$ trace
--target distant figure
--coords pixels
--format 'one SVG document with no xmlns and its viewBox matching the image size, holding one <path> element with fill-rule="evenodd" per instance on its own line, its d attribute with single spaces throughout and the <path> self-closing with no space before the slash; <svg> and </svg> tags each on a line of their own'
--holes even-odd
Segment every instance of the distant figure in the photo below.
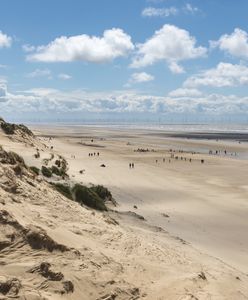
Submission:
<svg viewBox="0 0 248 300">
<path fill-rule="evenodd" d="M 190 164 L 192 161 L 191 157 L 189 160 Z"/>
<path fill-rule="evenodd" d="M 129 168 L 133 167 L 132 166 L 131 162 L 130 164 L 129 162 Z"/>
<path fill-rule="evenodd" d="M 91 143 L 92 142 L 95 140 L 91 139 Z"/>
<path fill-rule="evenodd" d="M 96 155 L 95 151 L 94 153 L 94 157 Z"/>
<path fill-rule="evenodd" d="M 156 163 L 158 163 L 158 160 L 156 160 Z"/>
<path fill-rule="evenodd" d="M 97 152 L 97 156 L 99 156 L 99 152 Z"/>
<path fill-rule="evenodd" d="M 90 153 L 88 155 L 90 158 Z"/>
<path fill-rule="evenodd" d="M 163 158 L 163 162 L 165 162 L 165 158 Z"/>
<path fill-rule="evenodd" d="M 201 163 L 203 164 L 204 163 L 204 159 L 201 159 Z"/>
<path fill-rule="evenodd" d="M 134 168 L 134 163 L 132 163 L 132 168 Z"/>
</svg>

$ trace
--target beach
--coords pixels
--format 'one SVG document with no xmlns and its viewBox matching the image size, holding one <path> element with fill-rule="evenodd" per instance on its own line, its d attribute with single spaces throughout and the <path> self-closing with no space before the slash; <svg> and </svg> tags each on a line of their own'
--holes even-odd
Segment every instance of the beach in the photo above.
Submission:
<svg viewBox="0 0 248 300">
<path fill-rule="evenodd" d="M 48 262 L 73 282 L 75 291 L 63 297 L 67 299 L 123 299 L 246 299 L 248 292 L 247 288 L 248 258 L 247 215 L 248 211 L 247 150 L 247 143 L 234 139 L 222 139 L 220 134 L 216 140 L 175 137 L 153 130 L 131 128 L 111 128 L 84 126 L 34 126 L 29 126 L 35 134 L 35 139 L 29 140 L 1 135 L 1 143 L 6 150 L 13 150 L 21 155 L 27 165 L 40 168 L 46 158 L 52 160 L 62 156 L 68 161 L 68 173 L 71 183 L 81 183 L 87 186 L 96 185 L 105 185 L 111 192 L 118 205 L 110 205 L 108 213 L 97 212 L 79 206 L 72 201 L 58 195 L 39 179 L 27 187 L 20 183 L 27 196 L 17 196 L 15 201 L 10 200 L 1 207 L 10 212 L 22 226 L 39 226 L 57 243 L 73 248 L 72 253 L 83 253 L 78 256 L 74 254 L 36 253 L 30 250 L 26 253 L 17 247 L 15 256 L 5 249 L 4 269 L 0 276 L 8 274 L 23 279 L 23 286 L 30 286 L 30 281 L 35 288 L 32 295 L 36 294 L 38 278 L 34 273 L 29 279 L 23 270 L 42 261 Z M 57 294 L 55 286 L 47 281 L 46 286 L 39 285 L 39 293 L 48 299 L 62 299 Z M 40 159 L 34 157 L 39 148 Z"/>
<path fill-rule="evenodd" d="M 218 140 L 197 139 L 181 138 L 172 138 L 153 131 L 136 130 L 116 130 L 74 126 L 70 127 L 55 127 L 38 129 L 37 133 L 42 139 L 49 135 L 54 136 L 50 142 L 55 152 L 62 153 L 69 162 L 70 166 L 69 172 L 75 179 L 84 183 L 103 184 L 111 190 L 118 203 L 118 211 L 134 211 L 145 217 L 149 223 L 163 228 L 172 234 L 184 239 L 201 250 L 210 254 L 245 272 L 248 272 L 248 238 L 247 234 L 248 228 L 247 216 L 248 212 L 248 180 L 247 176 L 248 160 L 242 159 L 248 152 L 247 143 L 240 143 L 236 140 L 219 140 L 222 134 L 218 134 Z M 208 155 L 209 148 L 223 151 L 221 155 Z M 171 159 L 170 149 L 176 150 L 179 160 Z M 155 152 L 135 152 L 138 148 L 153 149 Z M 237 157 L 223 154 L 224 148 L 229 153 L 236 153 Z M 99 156 L 88 157 L 88 153 L 100 152 Z M 135 163 L 135 169 L 129 169 L 129 161 Z M 84 175 L 79 174 L 79 169 L 85 169 Z M 100 164 L 105 164 L 107 168 L 101 168 Z M 186 153 L 177 153 L 180 149 Z M 199 161 L 204 158 L 204 165 Z M 75 154 L 75 159 L 70 157 Z M 188 162 L 191 157 L 193 162 Z M 196 152 L 193 156 L 190 152 Z M 186 157 L 186 161 L 180 159 Z M 164 218 L 164 214 L 170 216 Z M 138 207 L 134 210 L 134 205 Z"/>
</svg>

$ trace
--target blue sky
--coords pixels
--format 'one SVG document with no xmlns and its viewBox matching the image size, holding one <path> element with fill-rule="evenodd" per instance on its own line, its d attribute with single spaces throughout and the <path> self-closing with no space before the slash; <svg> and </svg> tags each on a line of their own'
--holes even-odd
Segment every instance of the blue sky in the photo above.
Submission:
<svg viewBox="0 0 248 300">
<path fill-rule="evenodd" d="M 0 114 L 7 118 L 28 120 L 43 119 L 64 119 L 97 118 L 101 116 L 121 115 L 147 119 L 151 116 L 163 116 L 165 121 L 173 119 L 194 121 L 209 120 L 221 121 L 227 116 L 230 120 L 247 122 L 248 108 L 248 25 L 247 20 L 248 2 L 244 0 L 207 0 L 85 0 L 61 1 L 2 0 L 0 14 Z"/>
</svg>

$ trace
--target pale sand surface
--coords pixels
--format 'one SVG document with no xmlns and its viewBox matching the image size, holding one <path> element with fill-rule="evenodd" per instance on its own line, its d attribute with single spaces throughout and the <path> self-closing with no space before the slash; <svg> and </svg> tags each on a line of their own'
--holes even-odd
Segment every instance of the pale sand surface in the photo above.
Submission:
<svg viewBox="0 0 248 300">
<path fill-rule="evenodd" d="M 73 254 L 66 255 L 37 253 L 32 250 L 8 252 L 0 257 L 8 265 L 1 267 L 0 275 L 15 275 L 24 277 L 24 286 L 37 286 L 40 294 L 48 299 L 62 299 L 54 292 L 49 283 L 39 285 L 39 277 L 28 275 L 22 270 L 44 260 L 52 262 L 52 267 L 63 272 L 66 278 L 71 279 L 75 286 L 75 292 L 63 298 L 68 299 L 107 299 L 113 289 L 120 289 L 118 299 L 139 299 L 127 296 L 126 292 L 135 287 L 140 289 L 139 297 L 146 299 L 248 299 L 248 217 L 248 161 L 244 158 L 247 152 L 247 144 L 228 141 L 193 140 L 158 137 L 155 133 L 138 130 L 116 130 L 86 127 L 51 127 L 41 126 L 34 128 L 41 140 L 34 146 L 42 149 L 40 158 L 49 158 L 51 153 L 63 155 L 69 163 L 69 174 L 73 180 L 88 184 L 103 184 L 110 189 L 118 203 L 117 210 L 121 212 L 132 211 L 145 217 L 146 222 L 138 221 L 131 216 L 113 213 L 112 217 L 118 219 L 119 225 L 113 225 L 110 217 L 81 208 L 75 203 L 61 198 L 41 183 L 38 191 L 31 187 L 27 188 L 28 196 L 19 197 L 21 202 L 13 201 L 8 202 L 8 195 L 2 194 L 6 202 L 1 208 L 7 210 L 24 226 L 31 224 L 42 227 L 57 242 L 76 249 L 83 253 L 84 258 L 80 259 Z M 1 143 L 5 149 L 15 151 L 23 156 L 27 164 L 41 166 L 41 161 L 34 158 L 35 148 L 13 140 L 1 135 Z M 170 159 L 169 148 L 203 152 L 203 154 L 180 153 L 179 156 L 188 157 L 186 161 Z M 209 149 L 225 149 L 229 152 L 237 152 L 237 156 L 211 156 L 207 154 Z M 138 148 L 148 148 L 156 151 L 145 153 L 133 152 Z M 202 270 L 207 276 L 207 280 L 201 280 L 198 275 Z M 100 152 L 100 156 L 88 157 L 89 152 Z M 43 147 L 41 142 L 54 147 L 53 151 Z M 135 169 L 129 169 L 129 162 L 135 163 Z M 84 174 L 78 174 L 81 169 L 85 170 Z M 204 165 L 200 163 L 200 159 L 205 159 Z M 26 187 L 20 182 L 23 192 Z M 49 142 L 48 136 L 55 137 Z M 116 283 L 109 283 L 114 278 Z M 24 299 L 41 299 L 33 297 Z M 105 164 L 105 169 L 99 166 Z M 191 157 L 193 162 L 187 161 Z M 2 179 L 1 184 L 7 181 Z"/>
<path fill-rule="evenodd" d="M 42 128 L 42 132 L 57 136 L 51 143 L 56 151 L 63 154 L 70 163 L 70 169 L 69 173 L 82 182 L 106 185 L 113 193 L 119 204 L 118 209 L 135 211 L 143 216 L 152 224 L 159 226 L 180 237 L 207 252 L 248 273 L 248 161 L 235 159 L 235 157 L 220 157 L 198 154 L 194 155 L 184 154 L 178 156 L 193 157 L 193 162 L 172 160 L 170 164 L 168 163 L 169 155 L 166 150 L 171 148 L 176 149 L 208 152 L 208 149 L 225 149 L 229 152 L 237 152 L 237 158 L 248 152 L 248 144 L 229 141 L 190 140 L 158 138 L 153 132 L 129 130 L 117 130 L 83 127 L 76 127 L 60 128 Z M 138 148 L 153 148 L 158 152 L 141 153 L 133 152 Z M 90 138 L 95 139 L 92 143 L 105 148 L 90 147 L 77 144 L 81 142 L 91 144 Z M 88 157 L 88 152 L 100 152 L 100 157 Z M 135 169 L 129 169 L 129 162 L 135 162 Z M 85 175 L 79 174 L 79 169 L 85 169 Z M 199 161 L 202 157 L 206 162 L 202 165 Z M 162 213 L 169 214 L 169 218 L 162 217 Z M 100 168 L 101 163 L 106 164 L 107 168 Z M 77 159 L 71 159 L 71 154 L 75 155 Z M 132 208 L 135 204 L 139 209 Z M 166 162 L 161 161 L 165 156 Z M 128 141 L 132 145 L 127 145 Z"/>
</svg>

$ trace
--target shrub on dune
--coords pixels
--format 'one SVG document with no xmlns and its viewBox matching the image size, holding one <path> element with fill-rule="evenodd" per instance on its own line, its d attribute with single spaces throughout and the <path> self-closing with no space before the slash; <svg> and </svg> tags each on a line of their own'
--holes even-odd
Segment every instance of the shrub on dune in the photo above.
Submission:
<svg viewBox="0 0 248 300">
<path fill-rule="evenodd" d="M 90 188 L 88 188 L 79 184 L 77 184 L 73 187 L 72 191 L 75 201 L 79 202 L 77 203 L 83 204 L 89 207 L 102 211 L 106 211 L 108 209 L 107 208 L 104 203 L 103 199 L 100 198 L 96 192 L 95 192 Z"/>
<path fill-rule="evenodd" d="M 42 171 L 43 176 L 48 177 L 48 178 L 52 177 L 52 171 L 48 168 L 46 166 L 42 166 L 41 173 Z"/>
<path fill-rule="evenodd" d="M 38 167 L 32 166 L 31 165 L 30 170 L 37 175 L 39 175 L 40 169 Z"/>
<path fill-rule="evenodd" d="M 53 183 L 52 185 L 54 186 L 56 190 L 69 199 L 73 200 L 71 199 L 73 199 L 72 196 L 71 190 L 69 185 L 64 184 L 60 183 Z"/>
</svg>

